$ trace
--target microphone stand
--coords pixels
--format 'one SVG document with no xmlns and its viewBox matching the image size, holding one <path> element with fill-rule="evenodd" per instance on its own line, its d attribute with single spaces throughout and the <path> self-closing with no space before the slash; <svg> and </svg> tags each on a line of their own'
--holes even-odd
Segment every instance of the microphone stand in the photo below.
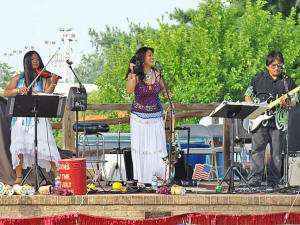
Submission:
<svg viewBox="0 0 300 225">
<path fill-rule="evenodd" d="M 69 67 L 74 75 L 79 84 L 79 88 L 77 89 L 77 93 L 80 94 L 80 93 L 84 93 L 86 92 L 85 88 L 80 81 L 73 69 L 71 65 L 73 64 L 73 62 L 68 60 L 66 60 L 66 62 L 69 66 Z M 75 145 L 76 153 L 76 157 L 77 159 L 79 155 L 78 142 L 79 144 L 78 135 L 78 110 L 75 110 L 76 127 L 76 133 L 75 137 L 76 135 L 75 143 L 76 147 Z"/>
<path fill-rule="evenodd" d="M 171 154 L 172 140 L 172 136 L 175 131 L 173 128 L 173 117 L 171 116 L 175 115 L 175 111 L 173 105 L 173 104 L 170 97 L 168 88 L 166 82 L 164 78 L 164 73 L 163 75 L 162 70 L 163 69 L 159 68 L 160 76 L 164 86 L 165 92 L 166 90 L 167 98 L 170 106 L 170 110 L 169 131 L 169 152 L 168 156 L 169 166 L 169 175 L 168 179 L 167 184 L 171 184 L 172 180 L 171 179 L 171 164 L 172 166 L 171 159 Z"/>
<path fill-rule="evenodd" d="M 73 62 L 68 60 L 66 60 L 66 62 L 69 66 L 69 67 L 74 75 L 79 84 L 80 90 L 81 91 L 82 89 L 86 89 L 84 87 L 77 76 L 73 69 L 71 65 L 73 64 Z"/>
<path fill-rule="evenodd" d="M 285 188 L 289 188 L 290 186 L 288 175 L 289 167 L 289 151 L 288 130 L 289 130 L 287 126 L 286 137 L 286 150 L 284 154 L 284 170 L 283 183 L 285 187 Z M 291 98 L 289 94 L 288 93 L 289 91 L 287 83 L 287 78 L 286 74 L 283 74 L 283 82 L 285 90 L 287 97 L 287 104 L 288 102 L 287 111 L 287 125 L 289 121 L 289 114 L 291 107 Z"/>
</svg>

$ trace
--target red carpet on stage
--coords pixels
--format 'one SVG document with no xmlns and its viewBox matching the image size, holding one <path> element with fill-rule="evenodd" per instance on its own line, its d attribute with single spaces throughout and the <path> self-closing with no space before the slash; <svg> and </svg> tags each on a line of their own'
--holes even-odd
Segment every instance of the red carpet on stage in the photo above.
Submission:
<svg viewBox="0 0 300 225">
<path fill-rule="evenodd" d="M 193 213 L 189 214 L 185 214 L 168 217 L 140 220 L 124 219 L 106 218 L 74 213 L 72 214 L 44 217 L 28 218 L 0 218 L 0 225 L 54 225 L 58 224 L 61 225 L 70 225 L 74 224 L 79 225 L 99 225 L 97 224 L 106 225 L 151 225 L 155 224 L 166 225 L 188 224 L 207 225 L 264 225 L 287 224 L 300 224 L 300 213 L 283 213 L 265 214 L 243 215 L 207 214 L 199 214 Z"/>
</svg>

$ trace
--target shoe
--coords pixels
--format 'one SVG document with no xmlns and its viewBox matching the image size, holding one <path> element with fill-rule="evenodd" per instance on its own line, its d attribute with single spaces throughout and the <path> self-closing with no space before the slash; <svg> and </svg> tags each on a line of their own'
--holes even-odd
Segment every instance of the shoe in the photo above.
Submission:
<svg viewBox="0 0 300 225">
<path fill-rule="evenodd" d="M 271 182 L 268 182 L 267 185 L 267 187 L 271 188 L 275 190 L 275 189 L 279 189 L 279 184 Z"/>
<path fill-rule="evenodd" d="M 22 183 L 23 177 L 17 177 L 13 184 L 16 185 L 14 184 L 19 184 L 20 185 Z"/>
<path fill-rule="evenodd" d="M 252 179 L 249 181 L 249 185 L 252 187 L 257 187 L 261 186 L 261 181 L 256 179 Z"/>
</svg>

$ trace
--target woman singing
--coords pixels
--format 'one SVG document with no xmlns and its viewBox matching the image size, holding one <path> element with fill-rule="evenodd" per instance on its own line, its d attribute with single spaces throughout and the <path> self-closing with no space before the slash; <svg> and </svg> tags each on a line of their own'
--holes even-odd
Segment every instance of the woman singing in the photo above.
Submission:
<svg viewBox="0 0 300 225">
<path fill-rule="evenodd" d="M 126 89 L 129 94 L 135 92 L 135 97 L 131 107 L 131 118 L 130 122 L 131 136 L 131 150 L 133 166 L 134 179 L 142 184 L 151 183 L 153 174 L 162 179 L 165 179 L 167 174 L 166 165 L 163 160 L 167 155 L 164 124 L 162 108 L 159 96 L 160 91 L 166 94 L 162 80 L 160 78 L 160 74 L 153 68 L 154 60 L 154 49 L 147 47 L 141 47 L 132 58 L 130 62 L 127 74 L 126 73 L 127 81 Z"/>
<path fill-rule="evenodd" d="M 15 168 L 17 177 L 14 183 L 16 184 L 20 184 L 23 178 L 22 173 L 22 168 L 26 169 L 27 167 L 31 167 L 34 163 L 34 141 L 35 131 L 34 126 L 35 122 L 33 117 L 13 117 L 11 124 L 11 142 L 10 149 L 12 157 L 13 170 Z M 28 87 L 37 75 L 36 70 L 43 70 L 44 65 L 39 54 L 35 51 L 30 51 L 25 54 L 23 61 L 24 72 L 13 77 L 5 90 L 4 95 L 6 97 L 20 94 L 24 95 L 40 93 L 53 93 L 58 80 L 59 76 L 53 74 L 51 78 L 40 77 L 29 90 Z M 47 118 L 38 118 L 37 124 L 38 156 L 38 163 L 40 167 L 45 168 L 48 172 L 52 168 L 55 175 L 57 174 L 57 165 L 60 157 L 52 132 L 51 126 Z"/>
</svg>

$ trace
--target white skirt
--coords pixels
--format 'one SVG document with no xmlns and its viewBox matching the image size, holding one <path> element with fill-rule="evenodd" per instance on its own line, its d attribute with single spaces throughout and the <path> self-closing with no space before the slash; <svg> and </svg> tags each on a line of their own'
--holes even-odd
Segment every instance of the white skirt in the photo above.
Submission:
<svg viewBox="0 0 300 225">
<path fill-rule="evenodd" d="M 151 183 L 153 174 L 162 179 L 167 179 L 167 167 L 162 158 L 167 157 L 167 153 L 165 136 L 165 132 L 164 123 L 162 118 L 157 118 L 143 119 L 139 117 L 134 114 L 131 114 L 130 128 L 131 130 L 131 151 L 133 166 L 133 171 L 134 179 L 141 183 Z"/>
<path fill-rule="evenodd" d="M 11 135 L 11 143 L 10 150 L 12 157 L 12 164 L 14 170 L 19 164 L 19 160 L 18 155 L 23 153 L 23 169 L 30 167 L 34 164 L 34 140 L 35 136 L 34 125 L 34 118 L 31 118 L 31 125 L 26 127 L 22 126 L 23 117 L 17 117 L 15 123 L 12 122 Z M 38 165 L 43 168 L 45 168 L 48 173 L 52 167 L 49 161 L 55 162 L 58 167 L 58 161 L 61 159 L 53 136 L 52 131 L 51 125 L 47 118 L 38 118 L 37 135 L 38 146 L 37 150 L 38 160 Z"/>
</svg>

